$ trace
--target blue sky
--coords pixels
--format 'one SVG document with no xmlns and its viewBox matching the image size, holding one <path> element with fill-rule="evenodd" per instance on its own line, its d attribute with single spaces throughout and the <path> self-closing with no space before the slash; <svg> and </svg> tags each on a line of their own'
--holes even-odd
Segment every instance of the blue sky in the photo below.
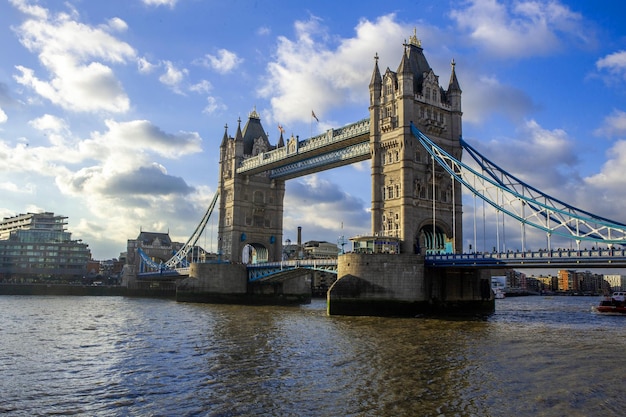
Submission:
<svg viewBox="0 0 626 417">
<path fill-rule="evenodd" d="M 256 109 L 273 145 L 278 140 L 278 123 L 290 134 L 303 138 L 368 117 L 368 87 L 376 53 L 382 71 L 399 67 L 403 43 L 415 30 L 431 66 L 446 88 L 452 58 L 463 93 L 464 139 L 501 166 L 541 190 L 581 208 L 626 223 L 626 11 L 621 1 L 389 1 L 334 2 L 328 1 L 202 1 L 198 0 L 54 1 L 0 0 L 0 217 L 27 212 L 49 211 L 68 216 L 68 230 L 89 244 L 95 259 L 115 258 L 141 230 L 169 232 L 172 238 L 184 242 L 192 233 L 216 190 L 219 148 L 225 125 L 233 136 L 240 117 L 244 124 L 250 111 Z M 295 240 L 297 226 L 303 226 L 303 239 L 336 241 L 339 236 L 370 233 L 370 162 L 365 162 L 287 182 L 283 237 Z M 473 242 L 471 207 L 465 204 L 465 241 Z M 211 226 L 199 243 L 210 248 L 215 245 L 215 229 Z M 545 245 L 545 236 L 536 238 L 534 249 Z M 310 110 L 314 110 L 320 122 L 312 123 Z"/>
</svg>

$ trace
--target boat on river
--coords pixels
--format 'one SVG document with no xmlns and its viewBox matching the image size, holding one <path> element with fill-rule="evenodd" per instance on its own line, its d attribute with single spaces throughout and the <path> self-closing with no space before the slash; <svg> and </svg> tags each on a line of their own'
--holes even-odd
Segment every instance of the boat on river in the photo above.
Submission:
<svg viewBox="0 0 626 417">
<path fill-rule="evenodd" d="M 599 305 L 593 307 L 593 311 L 603 314 L 616 315 L 626 315 L 626 292 L 620 291 L 616 291 L 609 297 L 605 297 L 601 300 Z"/>
</svg>

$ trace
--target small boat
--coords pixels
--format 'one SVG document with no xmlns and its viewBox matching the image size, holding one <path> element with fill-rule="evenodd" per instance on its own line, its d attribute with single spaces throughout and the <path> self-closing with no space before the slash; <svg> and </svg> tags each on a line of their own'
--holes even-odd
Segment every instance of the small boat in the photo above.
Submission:
<svg viewBox="0 0 626 417">
<path fill-rule="evenodd" d="M 594 312 L 610 315 L 626 315 L 626 292 L 622 291 L 615 291 L 610 297 L 606 296 L 601 300 L 599 305 L 592 308 Z"/>
<path fill-rule="evenodd" d="M 503 299 L 506 297 L 506 293 L 501 289 L 499 288 L 495 288 L 493 289 L 494 293 L 494 298 L 497 299 Z"/>
</svg>

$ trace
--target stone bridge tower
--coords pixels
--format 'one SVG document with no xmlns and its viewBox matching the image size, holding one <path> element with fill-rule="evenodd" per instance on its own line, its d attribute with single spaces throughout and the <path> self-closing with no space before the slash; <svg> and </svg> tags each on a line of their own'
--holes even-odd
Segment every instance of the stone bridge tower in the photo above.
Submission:
<svg viewBox="0 0 626 417">
<path fill-rule="evenodd" d="M 227 127 L 220 147 L 219 180 L 218 190 L 220 194 L 219 209 L 218 244 L 218 252 L 223 259 L 238 263 L 251 263 L 257 261 L 277 261 L 281 259 L 282 251 L 283 201 L 285 189 L 285 180 L 271 180 L 268 172 L 252 175 L 237 174 L 236 170 L 242 160 L 273 149 L 261 124 L 259 114 L 253 109 L 242 132 L 240 119 L 235 137 L 229 137 Z M 283 146 L 282 134 L 277 146 Z"/>
<path fill-rule="evenodd" d="M 453 60 L 449 84 L 447 90 L 439 86 L 439 78 L 433 71 L 425 57 L 420 42 L 414 34 L 405 46 L 401 61 L 396 72 L 387 69 L 381 77 L 377 56 L 370 86 L 370 142 L 372 158 L 371 170 L 372 182 L 372 231 L 375 235 L 399 237 L 401 241 L 401 253 L 412 253 L 438 251 L 459 252 L 462 248 L 462 215 L 461 184 L 452 180 L 447 172 L 438 166 L 434 167 L 430 155 L 410 132 L 411 121 L 421 131 L 457 159 L 461 159 L 462 149 L 460 143 L 462 132 L 461 90 L 455 72 L 455 65 Z"/>
</svg>

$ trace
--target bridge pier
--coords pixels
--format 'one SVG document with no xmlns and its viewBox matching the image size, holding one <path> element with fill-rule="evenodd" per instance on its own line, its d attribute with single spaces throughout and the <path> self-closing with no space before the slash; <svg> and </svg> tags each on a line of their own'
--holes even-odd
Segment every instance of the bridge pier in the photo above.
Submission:
<svg viewBox="0 0 626 417">
<path fill-rule="evenodd" d="M 490 278 L 487 271 L 484 273 L 477 269 L 425 269 L 424 264 L 424 256 L 412 254 L 358 253 L 348 253 L 338 257 L 338 279 L 327 292 L 327 309 L 329 315 L 355 315 L 411 317 L 424 314 L 457 315 L 491 314 L 495 309 L 495 302 L 490 287 Z"/>
<path fill-rule="evenodd" d="M 275 305 L 310 303 L 311 299 L 311 283 L 309 274 L 301 274 L 297 276 L 291 276 L 286 279 L 249 283 L 247 269 L 245 264 L 224 263 L 192 263 L 189 272 L 189 277 L 179 282 L 176 291 L 176 301 L 183 302 L 214 303 L 256 305 L 262 304 Z"/>
</svg>

